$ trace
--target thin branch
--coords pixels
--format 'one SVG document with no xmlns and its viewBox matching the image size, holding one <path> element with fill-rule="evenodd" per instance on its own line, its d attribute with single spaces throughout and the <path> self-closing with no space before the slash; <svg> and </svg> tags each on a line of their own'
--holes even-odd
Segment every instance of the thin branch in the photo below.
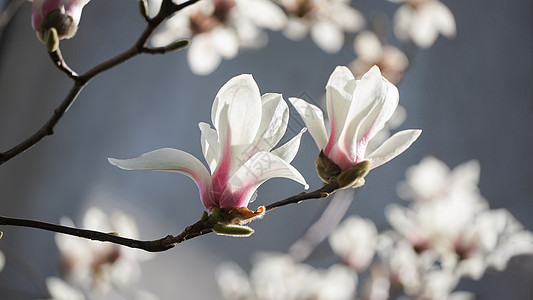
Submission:
<svg viewBox="0 0 533 300">
<path fill-rule="evenodd" d="M 199 221 L 187 227 L 183 232 L 176 236 L 171 235 L 155 240 L 145 241 L 122 237 L 117 235 L 98 231 L 82 229 L 33 220 L 13 218 L 0 216 L 0 225 L 9 226 L 27 227 L 40 229 L 98 241 L 108 242 L 151 252 L 160 252 L 168 250 L 181 243 L 187 240 L 213 232 L 212 225 L 208 220 L 203 218 Z M 274 203 L 265 207 L 267 211 L 287 205 L 301 202 L 305 200 L 324 198 L 338 189 L 338 184 L 336 182 L 328 184 L 317 190 L 312 192 L 299 194 Z"/>
<path fill-rule="evenodd" d="M 77 98 L 81 91 L 88 83 L 93 78 L 99 74 L 124 62 L 133 57 L 145 53 L 153 54 L 165 52 L 159 51 L 153 51 L 145 46 L 155 30 L 160 26 L 162 22 L 169 18 L 180 10 L 199 1 L 200 0 L 192 0 L 179 4 L 175 4 L 170 0 L 163 0 L 159 13 L 147 23 L 147 27 L 140 36 L 137 41 L 131 48 L 116 56 L 96 66 L 80 76 L 75 71 L 70 68 L 64 60 L 59 49 L 49 54 L 55 65 L 70 78 L 74 81 L 73 86 L 68 94 L 58 107 L 54 111 L 52 115 L 42 127 L 32 135 L 7 151 L 0 153 L 0 165 L 1 165 L 35 145 L 45 137 L 53 134 L 54 127 Z"/>
</svg>

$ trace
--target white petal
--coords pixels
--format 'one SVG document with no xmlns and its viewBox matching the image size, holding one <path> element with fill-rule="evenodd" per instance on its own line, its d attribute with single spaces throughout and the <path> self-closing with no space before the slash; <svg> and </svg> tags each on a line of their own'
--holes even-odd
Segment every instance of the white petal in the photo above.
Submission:
<svg viewBox="0 0 533 300">
<path fill-rule="evenodd" d="M 218 66 L 221 62 L 222 58 L 220 54 L 213 46 L 209 33 L 203 33 L 205 34 L 200 34 L 191 39 L 191 44 L 189 47 L 187 54 L 187 58 L 192 72 L 198 75 L 206 75 L 214 71 Z"/>
<path fill-rule="evenodd" d="M 82 292 L 74 288 L 64 281 L 58 278 L 54 277 L 47 277 L 46 280 L 46 286 L 48 291 L 53 299 L 62 299 L 81 300 L 85 299 L 85 298 Z"/>
<path fill-rule="evenodd" d="M 370 160 L 370 169 L 375 168 L 389 161 L 403 152 L 420 136 L 422 130 L 405 130 L 395 134 L 385 141 L 385 142 L 369 155 L 365 159 Z"/>
<path fill-rule="evenodd" d="M 122 160 L 111 158 L 108 159 L 111 164 L 126 170 L 152 170 L 178 172 L 187 176 L 194 180 L 198 186 L 203 200 L 205 199 L 204 196 L 207 196 L 212 193 L 211 180 L 210 174 L 202 163 L 196 158 L 190 154 L 180 150 L 169 148 L 163 148 L 146 153 L 136 158 Z"/>
<path fill-rule="evenodd" d="M 366 62 L 376 62 L 382 57 L 383 53 L 383 46 L 380 41 L 376 34 L 370 31 L 364 31 L 357 35 L 354 41 L 354 49 L 357 55 L 358 59 L 362 59 Z"/>
<path fill-rule="evenodd" d="M 439 1 L 433 1 L 427 4 L 427 8 L 432 10 L 431 14 L 433 18 L 433 23 L 436 28 L 445 36 L 449 38 L 455 37 L 456 33 L 456 25 L 455 20 L 453 14 L 448 7 Z"/>
<path fill-rule="evenodd" d="M 215 49 L 221 56 L 227 59 L 233 58 L 238 54 L 239 46 L 239 41 L 235 31 L 222 26 L 218 26 L 210 33 L 211 39 L 211 47 Z"/>
<path fill-rule="evenodd" d="M 225 193 L 239 191 L 239 190 L 245 193 L 248 201 L 258 187 L 263 183 L 269 179 L 277 177 L 283 177 L 291 179 L 305 186 L 306 190 L 308 186 L 303 176 L 292 166 L 287 162 L 274 154 L 267 152 L 259 152 L 252 157 L 230 178 L 228 188 L 223 192 Z M 225 207 L 224 203 L 220 203 L 220 207 Z M 222 200 L 226 197 L 222 196 Z"/>
<path fill-rule="evenodd" d="M 219 135 L 220 142 L 228 137 L 228 133 L 230 134 L 229 139 L 231 145 L 241 145 L 250 144 L 254 139 L 260 124 L 260 117 L 262 114 L 262 104 L 259 89 L 252 76 L 248 74 L 244 74 L 232 78 L 220 89 L 215 98 L 212 109 L 212 120 Z M 225 118 L 221 118 L 222 108 L 227 105 L 227 116 L 224 115 Z"/>
<path fill-rule="evenodd" d="M 237 4 L 240 11 L 248 18 L 253 21 L 256 25 L 261 27 L 266 28 L 273 30 L 280 30 L 286 25 L 287 21 L 287 17 L 281 8 L 272 1 L 264 0 L 236 0 Z"/>
<path fill-rule="evenodd" d="M 333 141 L 337 141 L 343 129 L 350 106 L 356 84 L 355 78 L 349 69 L 343 66 L 338 66 L 331 75 L 326 86 L 326 95 L 327 111 L 330 124 L 330 136 Z"/>
<path fill-rule="evenodd" d="M 322 111 L 318 107 L 298 98 L 289 98 L 289 100 L 296 109 L 305 123 L 305 124 L 316 143 L 319 149 L 323 150 L 326 146 L 328 141 L 328 137 L 326 132 L 323 115 Z"/>
<path fill-rule="evenodd" d="M 199 122 L 199 127 L 201 131 L 201 143 L 203 154 L 207 162 L 212 174 L 216 168 L 218 164 L 220 152 L 218 141 L 218 135 L 215 129 L 211 128 L 209 124 L 203 122 Z"/>
<path fill-rule="evenodd" d="M 255 138 L 252 144 L 254 148 L 250 153 L 249 157 L 258 152 L 263 151 L 270 151 L 281 139 L 285 133 L 288 124 L 289 114 L 288 106 L 283 99 L 281 94 L 267 93 L 261 97 L 262 105 L 262 111 L 261 122 Z"/>
<path fill-rule="evenodd" d="M 308 31 L 308 24 L 299 18 L 291 17 L 290 17 L 286 27 L 283 31 L 283 35 L 292 40 L 297 41 L 303 40 L 306 36 Z"/>
<path fill-rule="evenodd" d="M 297 153 L 299 149 L 301 137 L 303 133 L 307 131 L 307 128 L 304 127 L 299 133 L 286 143 L 276 149 L 274 149 L 271 153 L 290 163 L 293 160 Z"/>
<path fill-rule="evenodd" d="M 342 48 L 344 41 L 344 34 L 338 26 L 330 22 L 321 21 L 321 22 L 315 22 L 311 28 L 311 36 L 314 42 L 323 50 L 328 53 L 334 54 L 338 52 Z"/>
</svg>

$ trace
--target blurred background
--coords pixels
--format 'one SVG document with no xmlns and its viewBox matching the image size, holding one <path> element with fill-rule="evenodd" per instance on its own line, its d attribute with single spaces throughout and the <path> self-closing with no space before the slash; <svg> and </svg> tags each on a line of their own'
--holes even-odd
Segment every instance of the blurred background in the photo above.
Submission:
<svg viewBox="0 0 533 300">
<path fill-rule="evenodd" d="M 194 182 L 184 176 L 161 172 L 123 171 L 109 164 L 107 157 L 130 158 L 165 146 L 180 149 L 202 158 L 198 122 L 209 122 L 212 102 L 219 88 L 231 77 L 244 73 L 252 73 L 262 93 L 277 92 L 287 97 L 301 97 L 321 105 L 328 77 L 337 65 L 348 65 L 355 57 L 351 37 L 337 54 L 327 54 L 307 38 L 299 42 L 289 40 L 278 32 L 268 32 L 269 42 L 263 49 L 243 51 L 234 59 L 226 60 L 210 75 L 198 76 L 191 72 L 186 59 L 186 50 L 163 55 L 142 55 L 96 77 L 84 90 L 56 127 L 55 134 L 0 167 L 0 215 L 58 223 L 61 216 L 69 216 L 78 225 L 87 207 L 98 206 L 108 213 L 119 209 L 135 218 L 141 239 L 157 239 L 169 234 L 177 234 L 200 218 L 203 208 Z M 526 0 L 505 2 L 493 0 L 448 1 L 442 1 L 454 13 L 458 35 L 453 39 L 439 38 L 430 49 L 418 50 L 399 86 L 401 104 L 407 110 L 407 119 L 399 129 L 422 128 L 424 132 L 407 152 L 369 174 L 363 188 L 358 189 L 348 214 L 372 219 L 380 229 L 387 226 L 383 210 L 388 203 L 401 203 L 395 188 L 404 178 L 406 168 L 417 163 L 428 154 L 439 158 L 452 168 L 471 159 L 477 159 L 481 166 L 480 191 L 493 208 L 507 208 L 528 230 L 533 230 L 533 84 L 533 2 Z M 251 256 L 258 251 L 286 251 L 322 213 L 328 201 L 308 201 L 276 210 L 251 225 L 256 231 L 250 238 L 221 237 L 211 234 L 188 241 L 141 264 L 143 277 L 135 286 L 148 290 L 162 299 L 219 299 L 214 270 L 221 262 L 233 260 L 246 270 L 251 267 Z M 31 2 L 22 4 L 0 35 L 0 152 L 9 149 L 41 127 L 68 92 L 72 84 L 52 63 L 31 27 Z M 81 73 L 130 47 L 144 28 L 136 1 L 93 1 L 85 7 L 77 37 L 60 43 L 63 55 L 71 67 Z M 45 277 L 60 275 L 58 252 L 53 233 L 28 228 L 4 227 L 0 247 L 6 258 L 6 266 L 0 273 L 0 299 L 33 299 L 47 297 Z M 476 293 L 479 299 L 533 299 L 533 256 L 519 256 L 512 259 L 504 272 L 487 271 L 480 281 L 462 280 L 458 288 Z M 258 200 L 249 206 L 254 209 L 301 192 L 302 186 L 289 180 L 274 179 L 260 186 Z M 314 171 L 314 161 L 318 153 L 310 134 L 304 134 L 300 150 L 293 164 L 306 178 L 312 189 L 322 184 Z M 387 1 L 361 1 L 351 3 L 367 17 L 393 13 L 397 5 Z M 307 262 L 316 266 L 327 266 L 334 259 L 326 242 L 315 250 Z M 302 123 L 293 108 L 287 138 L 300 131 Z M 4 8 L 8 1 L 0 1 Z"/>
</svg>

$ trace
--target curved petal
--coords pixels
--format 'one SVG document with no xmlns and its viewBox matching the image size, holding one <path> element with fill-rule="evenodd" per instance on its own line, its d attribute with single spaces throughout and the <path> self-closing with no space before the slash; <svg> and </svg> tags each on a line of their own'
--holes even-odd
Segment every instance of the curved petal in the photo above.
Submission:
<svg viewBox="0 0 533 300">
<path fill-rule="evenodd" d="M 211 37 L 210 33 L 203 33 L 196 35 L 192 40 L 191 38 L 191 43 L 187 52 L 187 56 L 188 62 L 192 72 L 198 75 L 206 75 L 211 73 L 218 67 L 222 60 L 221 56 L 212 45 Z"/>
<path fill-rule="evenodd" d="M 286 143 L 279 147 L 273 150 L 271 153 L 279 157 L 289 163 L 293 160 L 297 153 L 299 149 L 302 134 L 308 130 L 304 127 L 299 133 Z"/>
<path fill-rule="evenodd" d="M 209 173 L 203 164 L 196 158 L 190 154 L 180 150 L 169 148 L 163 148 L 146 153 L 136 158 L 128 159 L 120 159 L 108 158 L 108 161 L 113 165 L 126 170 L 146 170 L 169 171 L 183 174 L 194 180 L 199 189 L 202 202 L 208 209 L 216 204 L 213 195 L 211 179 Z"/>
<path fill-rule="evenodd" d="M 237 4 L 240 11 L 246 16 L 250 19 L 258 26 L 269 29 L 274 30 L 281 30 L 286 26 L 287 22 L 287 17 L 283 10 L 277 5 L 273 2 L 269 0 L 236 0 Z"/>
<path fill-rule="evenodd" d="M 251 143 L 254 139 L 260 124 L 260 117 L 262 114 L 262 104 L 259 89 L 252 76 L 248 74 L 244 74 L 232 78 L 220 89 L 215 98 L 212 108 L 212 121 L 220 137 L 229 137 L 230 145 L 242 145 Z M 228 105 L 227 118 L 219 118 L 224 105 Z M 231 127 L 231 133 L 227 132 Z"/>
<path fill-rule="evenodd" d="M 310 33 L 313 40 L 322 50 L 328 53 L 333 54 L 337 53 L 342 47 L 344 42 L 344 34 L 339 26 L 331 22 L 327 21 L 316 21 L 311 28 Z"/>
<path fill-rule="evenodd" d="M 220 207 L 243 207 L 247 206 L 251 197 L 257 188 L 268 179 L 279 177 L 283 177 L 291 179 L 304 185 L 307 190 L 308 186 L 303 176 L 290 164 L 274 154 L 267 152 L 259 152 L 252 157 L 240 168 L 235 173 L 230 179 L 228 185 L 221 198 L 220 203 Z"/>
<path fill-rule="evenodd" d="M 198 124 L 201 131 L 201 144 L 204 157 L 212 173 L 216 170 L 219 160 L 220 151 L 218 141 L 218 134 L 209 124 L 202 122 Z"/>
<path fill-rule="evenodd" d="M 346 67 L 342 66 L 337 66 L 329 78 L 326 87 L 326 98 L 327 110 L 330 127 L 330 135 L 327 147 L 326 146 L 325 153 L 327 154 L 333 145 L 337 142 L 340 135 L 345 124 L 347 115 L 349 110 L 356 84 L 356 80 L 350 70 Z"/>
<path fill-rule="evenodd" d="M 326 147 L 328 140 L 322 111 L 318 107 L 298 98 L 289 98 L 289 100 L 299 113 L 305 124 L 320 150 L 324 149 Z"/>
<path fill-rule="evenodd" d="M 403 152 L 420 136 L 422 130 L 415 129 L 401 131 L 395 134 L 388 139 L 380 146 L 369 155 L 364 158 L 370 161 L 370 169 L 373 169 L 389 161 Z"/>
<path fill-rule="evenodd" d="M 261 122 L 255 138 L 252 143 L 253 147 L 250 152 L 247 158 L 251 157 L 254 154 L 261 151 L 270 151 L 273 147 L 277 145 L 285 133 L 288 124 L 289 114 L 288 106 L 283 99 L 281 94 L 271 93 L 264 94 L 261 99 L 262 103 L 262 111 Z"/>
</svg>

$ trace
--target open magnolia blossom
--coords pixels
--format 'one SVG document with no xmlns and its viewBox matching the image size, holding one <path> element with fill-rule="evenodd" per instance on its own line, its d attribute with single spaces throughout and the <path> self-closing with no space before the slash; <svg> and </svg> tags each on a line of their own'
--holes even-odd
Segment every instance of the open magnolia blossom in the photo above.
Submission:
<svg viewBox="0 0 533 300">
<path fill-rule="evenodd" d="M 344 32 L 354 33 L 363 28 L 365 22 L 363 17 L 359 11 L 350 6 L 350 1 L 346 0 L 275 0 L 283 6 L 289 17 L 289 20 L 286 27 L 283 31 L 284 35 L 293 40 L 301 40 L 309 33 L 314 42 L 323 50 L 328 53 L 337 53 L 342 47 L 344 43 Z"/>
<path fill-rule="evenodd" d="M 455 37 L 456 33 L 456 24 L 453 14 L 448 7 L 437 0 L 389 0 L 393 2 L 402 3 L 394 15 L 394 31 L 397 37 L 403 40 L 411 40 L 419 47 L 424 48 L 428 48 L 433 45 L 437 38 L 439 33 L 449 38 Z"/>
<path fill-rule="evenodd" d="M 348 68 L 340 65 L 332 73 L 326 87 L 326 93 L 327 109 L 329 117 L 329 138 L 325 125 L 322 111 L 318 107 L 298 98 L 289 99 L 304 121 L 321 152 L 317 161 L 317 171 L 319 176 L 327 182 L 336 177 L 341 187 L 351 186 L 356 187 L 364 184 L 364 177 L 368 171 L 382 165 L 406 150 L 421 134 L 421 130 L 406 130 L 396 133 L 369 154 L 367 145 L 384 126 L 391 117 L 398 105 L 399 97 L 397 88 L 382 76 L 377 66 L 372 67 L 360 80 L 356 80 Z"/>
<path fill-rule="evenodd" d="M 254 213 L 246 208 L 253 197 L 257 188 L 268 179 L 276 177 L 287 177 L 307 186 L 305 179 L 290 163 L 296 155 L 303 130 L 285 144 L 272 151 L 273 147 L 278 143 L 286 131 L 289 115 L 288 106 L 280 94 L 268 93 L 261 96 L 257 85 L 252 76 L 244 74 L 230 79 L 219 91 L 214 100 L 211 117 L 214 129 L 205 123 L 200 123 L 202 151 L 211 171 L 211 176 L 203 164 L 196 158 L 190 154 L 180 150 L 168 148 L 160 149 L 144 154 L 137 158 L 124 160 L 110 158 L 109 163 L 124 169 L 155 170 L 176 172 L 186 175 L 195 181 L 199 189 L 202 203 L 210 211 L 218 207 L 223 214 L 222 224 L 244 224 L 265 213 L 263 206 Z"/>
<path fill-rule="evenodd" d="M 223 59 L 230 59 L 235 57 L 241 48 L 257 48 L 266 44 L 267 36 L 262 29 L 279 30 L 286 26 L 287 18 L 284 12 L 274 3 L 270 0 L 203 0 L 184 9 L 167 21 L 150 41 L 155 46 L 165 46 L 173 42 L 177 39 L 190 38 L 191 44 L 187 53 L 188 62 L 194 74 L 206 75 L 214 71 Z M 151 0 L 152 7 L 156 7 L 160 0 Z"/>
<path fill-rule="evenodd" d="M 42 42 L 47 42 L 47 34 L 51 28 L 54 28 L 57 34 L 57 39 L 67 39 L 73 37 L 76 32 L 80 21 L 83 7 L 91 0 L 34 0 L 32 8 L 32 26 L 37 33 L 37 35 Z"/>
</svg>

